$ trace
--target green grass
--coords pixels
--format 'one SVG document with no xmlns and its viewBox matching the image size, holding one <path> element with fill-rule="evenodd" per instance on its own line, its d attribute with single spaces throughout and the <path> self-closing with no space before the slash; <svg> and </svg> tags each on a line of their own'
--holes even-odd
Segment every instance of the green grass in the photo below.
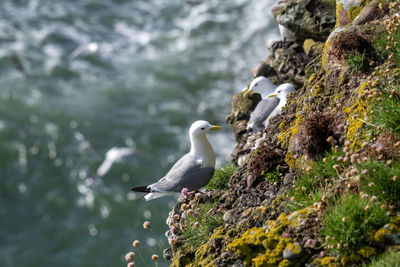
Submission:
<svg viewBox="0 0 400 267">
<path fill-rule="evenodd" d="M 223 223 L 223 218 L 222 214 L 214 214 L 210 211 L 216 207 L 216 202 L 209 202 L 198 206 L 199 210 L 197 216 L 193 215 L 189 215 L 186 220 L 184 224 L 187 228 L 182 231 L 183 237 L 183 241 L 184 245 L 190 248 L 196 248 L 207 241 L 210 233 L 217 227 Z M 193 225 L 197 222 L 198 226 Z"/>
<path fill-rule="evenodd" d="M 380 55 L 386 58 L 391 54 L 395 55 L 394 56 L 393 59 L 397 66 L 400 66 L 400 46 L 398 45 L 400 42 L 400 31 L 398 30 L 392 33 L 393 40 L 389 40 L 386 38 L 390 35 L 386 32 L 377 37 L 374 41 L 375 45 L 375 49 L 377 50 Z M 388 51 L 387 48 L 389 45 L 390 49 Z M 393 44 L 397 41 L 397 45 Z"/>
<path fill-rule="evenodd" d="M 266 173 L 262 172 L 261 174 L 265 176 L 265 181 L 271 183 L 278 181 L 282 179 L 282 175 L 279 171 L 279 167 L 277 167 L 275 171 L 273 171 Z"/>
<path fill-rule="evenodd" d="M 381 209 L 379 202 L 372 202 L 368 199 L 363 199 L 357 194 L 351 194 L 349 195 L 344 195 L 336 201 L 336 202 L 333 206 L 329 207 L 325 219 L 322 224 L 323 227 L 321 232 L 324 237 L 329 237 L 326 241 L 327 245 L 331 246 L 330 250 L 334 251 L 342 255 L 348 255 L 353 253 L 367 242 L 373 230 L 387 223 L 388 217 L 383 209 Z M 366 210 L 367 204 L 369 208 Z"/>
<path fill-rule="evenodd" d="M 314 164 L 310 172 L 304 172 L 294 184 L 293 188 L 289 193 L 289 197 L 294 197 L 294 201 L 290 202 L 288 206 L 291 210 L 295 210 L 307 207 L 320 200 L 322 196 L 325 191 L 327 185 L 325 181 L 326 179 L 331 180 L 335 180 L 338 176 L 336 170 L 332 167 L 337 163 L 334 157 L 344 156 L 344 153 L 342 151 L 338 152 L 331 151 L 326 153 L 323 157 L 319 157 Z M 324 157 L 326 159 L 324 162 Z"/>
<path fill-rule="evenodd" d="M 371 196 L 374 195 L 380 200 L 385 200 L 393 202 L 400 204 L 400 162 L 394 161 L 389 167 L 383 162 L 370 160 L 360 164 L 358 168 L 360 172 L 365 169 L 369 170 L 369 172 L 361 181 L 361 190 L 365 192 Z M 394 175 L 398 177 L 395 181 L 393 179 Z"/>
<path fill-rule="evenodd" d="M 368 61 L 366 57 L 365 52 L 361 54 L 361 53 L 357 51 L 353 54 L 348 54 L 346 57 L 346 61 L 349 67 L 349 70 L 351 73 L 359 71 L 360 72 L 364 72 L 368 70 L 369 66 Z"/>
<path fill-rule="evenodd" d="M 364 264 L 363 267 L 400 267 L 400 251 L 394 251 L 390 252 L 386 252 L 384 253 L 378 257 L 372 260 L 370 264 Z"/>
<path fill-rule="evenodd" d="M 372 121 L 374 125 L 383 127 L 388 129 L 396 135 L 400 137 L 400 85 L 398 81 L 396 84 L 385 84 L 385 87 L 381 91 L 383 95 L 381 101 L 376 100 L 373 107 L 374 112 L 373 116 Z"/>
<path fill-rule="evenodd" d="M 215 173 L 213 177 L 210 181 L 205 188 L 209 190 L 220 189 L 225 189 L 227 188 L 227 184 L 230 178 L 235 172 L 237 170 L 237 166 L 233 163 L 229 163 L 228 165 L 222 166 L 217 169 L 216 169 Z"/>
</svg>

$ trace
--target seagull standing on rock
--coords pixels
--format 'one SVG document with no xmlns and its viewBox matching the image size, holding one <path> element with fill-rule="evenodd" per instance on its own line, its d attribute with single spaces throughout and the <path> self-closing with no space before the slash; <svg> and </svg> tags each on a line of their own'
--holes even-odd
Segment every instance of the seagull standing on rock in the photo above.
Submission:
<svg viewBox="0 0 400 267">
<path fill-rule="evenodd" d="M 279 98 L 279 102 L 278 104 L 269 115 L 267 119 L 264 122 L 264 126 L 265 128 L 268 124 L 270 119 L 277 115 L 279 115 L 282 111 L 283 107 L 285 106 L 287 102 L 287 98 L 288 94 L 289 94 L 296 91 L 293 85 L 289 83 L 285 83 L 276 88 L 275 92 L 274 93 L 269 95 L 268 98 Z"/>
<path fill-rule="evenodd" d="M 171 194 L 181 192 L 183 188 L 187 188 L 190 191 L 197 190 L 208 184 L 214 174 L 216 157 L 214 152 L 206 136 L 207 133 L 214 130 L 220 129 L 220 127 L 212 125 L 206 121 L 200 120 L 192 124 L 189 130 L 191 148 L 190 152 L 186 154 L 177 161 L 165 176 L 155 183 L 145 186 L 133 187 L 131 191 L 146 192 L 145 199 L 149 200 L 165 196 Z"/>
<path fill-rule="evenodd" d="M 245 94 L 253 91 L 261 94 L 262 100 L 258 103 L 256 107 L 250 115 L 250 118 L 247 125 L 247 131 L 257 130 L 256 131 L 264 130 L 267 125 L 268 125 L 269 119 L 276 115 L 280 114 L 282 107 L 286 105 L 287 94 L 291 92 L 295 91 L 294 86 L 288 83 L 283 84 L 278 87 L 270 82 L 267 78 L 263 77 L 258 77 L 251 83 L 248 90 Z"/>
<path fill-rule="evenodd" d="M 275 116 L 280 114 L 282 112 L 282 108 L 286 105 L 287 101 L 287 97 L 289 93 L 295 92 L 295 89 L 293 85 L 289 83 L 286 83 L 281 85 L 276 88 L 274 93 L 267 96 L 267 99 L 275 99 L 275 101 L 264 104 L 267 107 L 263 107 L 263 109 L 266 113 L 265 114 L 261 113 L 262 112 L 252 115 L 258 117 L 254 120 L 262 121 L 262 125 L 261 130 L 265 129 L 269 123 L 269 120 Z M 253 149 L 257 148 L 262 141 L 267 137 L 265 131 L 261 138 L 256 140 L 254 144 Z M 253 112 L 257 110 L 258 104 L 256 108 Z"/>
<path fill-rule="evenodd" d="M 255 92 L 261 94 L 262 99 L 257 105 L 253 112 L 251 113 L 250 118 L 247 125 L 247 130 L 264 130 L 263 122 L 267 119 L 269 114 L 272 112 L 274 107 L 278 104 L 279 100 L 275 98 L 268 98 L 268 96 L 274 92 L 277 87 L 266 78 L 261 76 L 254 79 L 250 84 L 249 89 L 244 93 L 247 94 L 251 92 Z"/>
</svg>

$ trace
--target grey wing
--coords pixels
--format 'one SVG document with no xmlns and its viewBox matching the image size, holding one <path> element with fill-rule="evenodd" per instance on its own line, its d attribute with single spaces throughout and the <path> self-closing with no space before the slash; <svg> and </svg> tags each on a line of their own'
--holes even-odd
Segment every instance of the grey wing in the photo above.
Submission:
<svg viewBox="0 0 400 267">
<path fill-rule="evenodd" d="M 197 162 L 194 157 L 189 154 L 186 154 L 177 162 L 175 164 L 165 176 L 155 184 L 150 185 L 151 192 L 180 192 L 183 188 L 187 188 L 191 191 L 193 190 L 197 190 L 204 186 L 209 182 L 212 177 L 214 173 L 214 167 L 201 167 L 201 163 Z"/>
<path fill-rule="evenodd" d="M 250 125 L 252 123 L 254 126 L 254 128 L 259 128 L 263 129 L 264 127 L 263 123 L 278 105 L 279 103 L 279 98 L 276 97 L 272 98 L 262 99 L 251 114 L 249 122 Z"/>
</svg>

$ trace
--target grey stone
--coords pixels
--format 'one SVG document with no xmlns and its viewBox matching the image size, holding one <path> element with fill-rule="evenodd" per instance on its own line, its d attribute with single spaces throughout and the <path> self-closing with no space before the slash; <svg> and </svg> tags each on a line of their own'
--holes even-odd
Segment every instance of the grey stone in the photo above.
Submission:
<svg viewBox="0 0 400 267">
<path fill-rule="evenodd" d="M 292 242 L 294 243 L 288 243 L 286 247 L 283 252 L 283 258 L 288 260 L 292 260 L 300 258 L 303 255 L 304 251 L 301 245 L 297 242 Z"/>
<path fill-rule="evenodd" d="M 311 38 L 315 40 L 324 41 L 335 26 L 336 20 L 336 8 L 335 1 L 327 0 L 279 0 L 272 9 L 272 13 L 279 24 L 287 28 L 295 34 L 296 38 L 303 39 Z"/>
</svg>

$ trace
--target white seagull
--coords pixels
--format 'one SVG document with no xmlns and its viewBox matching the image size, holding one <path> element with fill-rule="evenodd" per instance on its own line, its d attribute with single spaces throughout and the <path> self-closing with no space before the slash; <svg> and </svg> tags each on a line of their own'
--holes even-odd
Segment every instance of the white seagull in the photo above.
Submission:
<svg viewBox="0 0 400 267">
<path fill-rule="evenodd" d="M 250 83 L 249 88 L 245 91 L 245 95 L 251 92 L 255 92 L 261 94 L 262 100 L 258 103 L 256 107 L 251 114 L 247 126 L 247 130 L 264 130 L 263 122 L 267 119 L 269 115 L 272 111 L 275 106 L 278 105 L 279 100 L 275 98 L 268 98 L 268 96 L 274 92 L 277 87 L 265 77 L 259 76 Z"/>
<path fill-rule="evenodd" d="M 220 126 L 214 126 L 206 121 L 200 120 L 193 123 L 190 128 L 189 132 L 191 147 L 190 152 L 186 154 L 177 161 L 165 176 L 155 183 L 145 186 L 133 187 L 131 191 L 146 192 L 145 199 L 149 200 L 165 196 L 174 193 L 181 192 L 182 188 L 186 188 L 190 191 L 197 190 L 208 184 L 214 173 L 216 157 L 214 152 L 206 136 L 207 133 L 213 130 L 220 129 Z"/>
<path fill-rule="evenodd" d="M 249 121 L 248 120 L 247 130 L 263 130 L 268 125 L 270 118 L 271 118 L 281 113 L 282 108 L 286 105 L 287 99 L 288 94 L 295 91 L 295 89 L 293 85 L 289 83 L 285 83 L 275 88 L 275 91 L 271 92 L 268 96 L 263 96 L 262 100 L 259 102 L 253 112 L 251 113 Z M 262 90 L 269 92 L 271 87 L 268 87 L 268 91 L 266 90 Z M 259 92 L 258 90 L 254 92 Z"/>
<path fill-rule="evenodd" d="M 112 147 L 111 149 L 106 152 L 105 159 L 98 169 L 97 170 L 97 175 L 100 177 L 105 175 L 110 169 L 115 162 L 119 162 L 121 161 L 123 157 L 128 156 L 134 153 L 135 149 L 134 148 L 126 147 Z"/>
<path fill-rule="evenodd" d="M 270 119 L 277 115 L 278 115 L 282 112 L 282 108 L 286 105 L 287 101 L 287 96 L 291 93 L 296 91 L 296 90 L 293 85 L 294 84 L 286 83 L 277 87 L 274 93 L 268 96 L 268 98 L 275 98 L 275 97 L 279 98 L 279 103 L 270 114 L 267 119 L 264 123 L 265 128 L 268 124 Z"/>
</svg>

